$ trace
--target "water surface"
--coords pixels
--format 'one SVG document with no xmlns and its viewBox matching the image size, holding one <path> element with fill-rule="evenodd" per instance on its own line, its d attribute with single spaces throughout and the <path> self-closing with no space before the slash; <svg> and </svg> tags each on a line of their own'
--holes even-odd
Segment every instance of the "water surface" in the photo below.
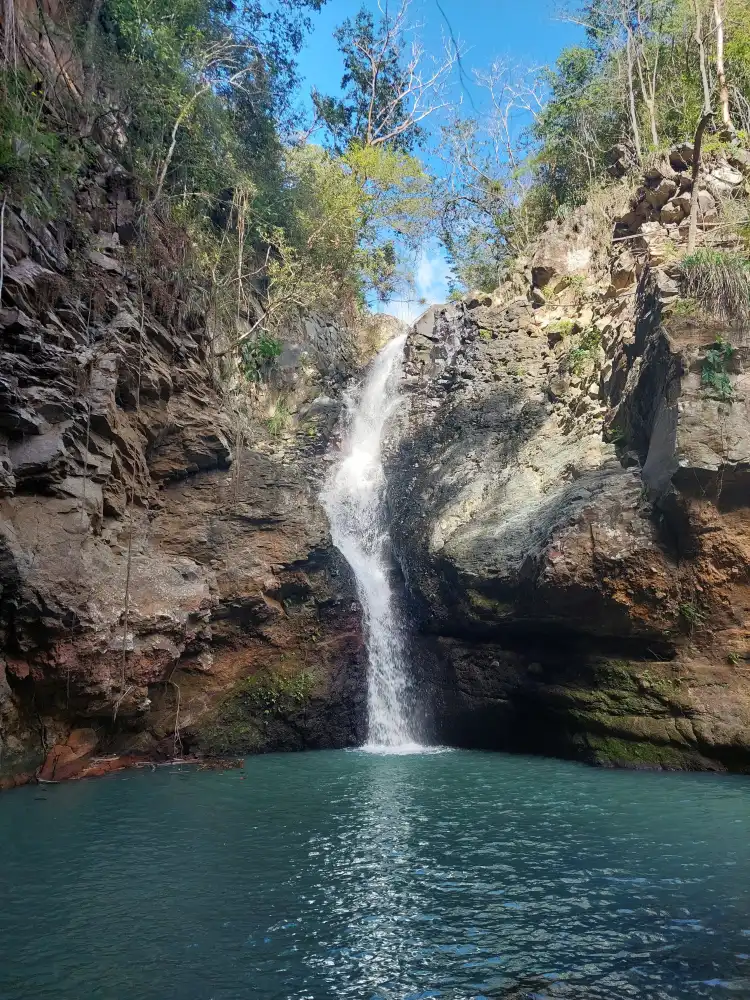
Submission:
<svg viewBox="0 0 750 1000">
<path fill-rule="evenodd" d="M 749 873 L 750 783 L 738 777 L 602 771 L 556 761 L 466 752 L 402 755 L 325 752 L 251 758 L 242 772 L 131 772 L 96 781 L 18 790 L 0 796 L 0 997 L 4 1000 L 399 1000 L 440 997 L 454 999 L 513 996 L 662 1000 L 750 997 L 750 878 Z"/>
</svg>

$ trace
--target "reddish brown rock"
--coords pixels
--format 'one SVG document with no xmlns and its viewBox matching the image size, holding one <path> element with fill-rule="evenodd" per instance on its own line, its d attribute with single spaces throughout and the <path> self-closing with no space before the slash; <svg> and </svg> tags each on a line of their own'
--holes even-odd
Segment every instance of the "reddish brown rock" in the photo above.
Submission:
<svg viewBox="0 0 750 1000">
<path fill-rule="evenodd" d="M 40 764 L 41 746 L 54 745 L 40 773 L 48 781 L 80 769 L 82 756 L 69 743 L 70 726 L 89 719 L 106 750 L 182 753 L 233 688 L 257 672 L 311 675 L 310 702 L 289 721 L 282 714 L 256 735 L 255 750 L 288 745 L 350 745 L 361 737 L 364 704 L 360 614 L 348 573 L 333 549 L 315 485 L 325 471 L 320 457 L 336 418 L 337 402 L 328 395 L 324 416 L 308 413 L 298 441 L 275 444 L 260 421 L 251 446 L 231 454 L 232 423 L 224 409 L 203 317 L 178 307 L 183 294 L 174 283 L 187 250 L 179 233 L 152 234 L 161 259 L 149 282 L 128 272 L 115 232 L 124 199 L 135 204 L 137 192 L 112 162 L 107 175 L 82 175 L 72 212 L 85 212 L 87 203 L 98 205 L 94 250 L 73 269 L 63 236 L 6 205 L 4 249 L 6 264 L 0 325 L 0 686 L 0 729 L 4 766 Z M 310 324 L 321 371 L 309 394 L 320 397 L 323 378 L 334 395 L 342 377 L 342 341 L 334 327 L 319 321 Z"/>
<path fill-rule="evenodd" d="M 40 781 L 61 781 L 69 779 L 80 772 L 87 766 L 89 757 L 98 744 L 98 736 L 93 729 L 72 730 L 65 743 L 56 744 L 49 752 L 37 776 Z"/>
</svg>

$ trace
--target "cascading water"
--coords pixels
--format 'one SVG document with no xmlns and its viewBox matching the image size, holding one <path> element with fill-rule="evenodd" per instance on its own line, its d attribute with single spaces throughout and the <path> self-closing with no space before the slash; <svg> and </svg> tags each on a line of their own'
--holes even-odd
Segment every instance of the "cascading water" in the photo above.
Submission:
<svg viewBox="0 0 750 1000">
<path fill-rule="evenodd" d="M 405 335 L 391 341 L 374 360 L 362 386 L 351 389 L 345 398 L 347 430 L 341 458 L 332 470 L 321 497 L 330 522 L 333 542 L 346 558 L 354 573 L 359 597 L 364 611 L 368 657 L 368 747 L 403 748 L 414 745 L 407 718 L 404 644 L 395 612 L 389 574 L 389 537 L 384 511 L 385 480 L 381 451 L 384 426 L 399 402 L 399 387 Z"/>
</svg>

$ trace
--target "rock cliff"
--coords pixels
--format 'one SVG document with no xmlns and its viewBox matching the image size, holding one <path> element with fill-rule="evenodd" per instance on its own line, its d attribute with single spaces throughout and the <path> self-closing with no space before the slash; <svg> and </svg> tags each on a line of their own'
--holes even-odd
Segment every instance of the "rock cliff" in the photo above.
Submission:
<svg viewBox="0 0 750 1000">
<path fill-rule="evenodd" d="M 408 337 L 405 375 L 410 403 L 392 430 L 388 475 L 394 546 L 420 632 L 414 659 L 432 733 L 447 743 L 564 754 L 606 764 L 745 769 L 750 768 L 750 373 L 750 346 L 743 332 L 681 297 L 679 259 L 687 234 L 689 148 L 681 147 L 650 170 L 634 193 L 623 182 L 543 234 L 535 251 L 497 291 L 427 311 Z M 720 225 L 745 193 L 746 155 L 740 150 L 731 161 L 716 159 L 702 181 L 699 204 L 700 238 L 718 248 L 724 239 Z M 726 342 L 733 346 L 718 394 L 704 374 Z"/>
<path fill-rule="evenodd" d="M 333 549 L 317 495 L 327 437 L 337 417 L 336 391 L 347 370 L 331 346 L 342 334 L 314 318 L 289 334 L 279 377 L 288 379 L 295 410 L 287 433 L 275 438 L 259 423 L 238 436 L 211 354 L 205 304 L 179 279 L 187 250 L 184 234 L 152 217 L 137 260 L 133 250 L 136 226 L 144 225 L 132 179 L 103 153 L 95 169 L 80 177 L 62 218 L 43 223 L 9 203 L 3 205 L 3 275 L 0 320 L 0 767 L 35 767 L 46 751 L 76 728 L 94 729 L 101 750 L 179 753 L 195 748 L 218 752 L 347 745 L 359 741 L 364 723 L 361 622 L 347 570 Z M 303 348 L 308 360 L 304 380 L 297 375 Z"/>
</svg>

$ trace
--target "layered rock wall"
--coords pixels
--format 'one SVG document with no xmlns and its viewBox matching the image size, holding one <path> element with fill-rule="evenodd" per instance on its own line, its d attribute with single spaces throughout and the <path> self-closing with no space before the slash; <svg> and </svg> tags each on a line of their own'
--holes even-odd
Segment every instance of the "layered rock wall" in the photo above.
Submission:
<svg viewBox="0 0 750 1000">
<path fill-rule="evenodd" d="M 679 295 L 677 259 L 686 234 L 680 195 L 690 158 L 684 148 L 649 173 L 628 203 L 623 188 L 609 192 L 607 206 L 589 205 L 544 234 L 535 253 L 501 289 L 428 312 L 408 337 L 406 375 L 411 401 L 394 432 L 387 472 L 395 549 L 422 634 L 415 656 L 435 738 L 463 744 L 560 753 L 603 763 L 742 768 L 750 767 L 750 465 L 750 345 L 744 332 L 706 315 Z M 702 192 L 701 233 L 705 241 L 718 220 L 719 182 L 731 187 L 726 196 L 744 197 L 744 175 L 736 165 L 715 163 Z M 713 394 L 702 375 L 708 351 L 719 337 L 733 345 L 730 398 Z"/>
<path fill-rule="evenodd" d="M 202 746 L 219 752 L 350 744 L 360 739 L 364 712 L 360 620 L 349 576 L 330 543 L 327 525 L 316 498 L 326 438 L 336 420 L 336 388 L 347 371 L 334 326 L 316 317 L 288 338 L 316 355 L 312 374 L 289 355 L 280 371 L 301 413 L 280 442 L 259 423 L 237 435 L 212 355 L 205 308 L 197 290 L 180 278 L 188 248 L 185 234 L 140 210 L 132 179 L 104 153 L 96 169 L 79 178 L 63 219 L 43 223 L 8 202 L 4 211 L 4 272 L 0 318 L 0 743 L 4 767 L 32 766 L 74 727 L 94 728 L 102 749 L 176 753 Z M 135 251 L 136 227 L 149 229 Z"/>
</svg>

